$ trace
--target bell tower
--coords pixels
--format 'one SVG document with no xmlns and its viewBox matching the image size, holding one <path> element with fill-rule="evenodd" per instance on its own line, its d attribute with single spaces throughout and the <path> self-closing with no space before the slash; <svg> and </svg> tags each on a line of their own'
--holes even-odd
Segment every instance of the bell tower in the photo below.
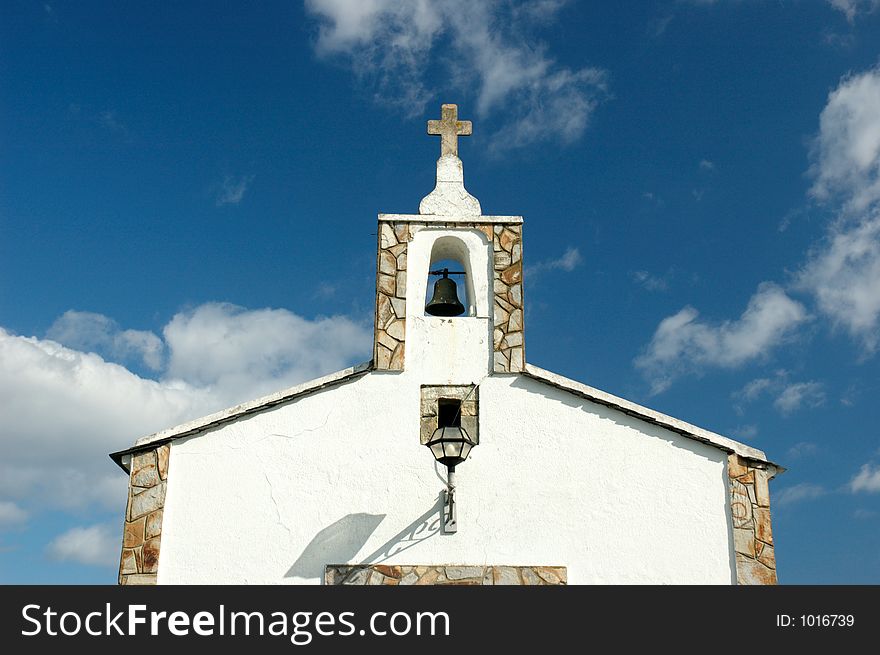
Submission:
<svg viewBox="0 0 880 655">
<path fill-rule="evenodd" d="M 373 358 L 374 370 L 413 372 L 435 384 L 470 384 L 492 373 L 520 373 L 525 365 L 522 269 L 522 216 L 483 216 L 479 201 L 464 188 L 462 163 L 458 156 L 458 137 L 472 134 L 472 122 L 458 120 L 456 104 L 443 104 L 440 120 L 428 120 L 428 134 L 441 136 L 441 155 L 437 161 L 435 189 L 421 200 L 418 215 L 380 214 L 378 218 L 377 286 Z"/>
</svg>

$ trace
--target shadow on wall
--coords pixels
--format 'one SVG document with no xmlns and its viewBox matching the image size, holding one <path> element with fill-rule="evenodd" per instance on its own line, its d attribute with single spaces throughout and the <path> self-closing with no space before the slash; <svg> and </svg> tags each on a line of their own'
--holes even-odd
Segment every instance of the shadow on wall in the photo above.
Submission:
<svg viewBox="0 0 880 655">
<path fill-rule="evenodd" d="M 286 573 L 285 578 L 296 577 L 310 579 L 323 578 L 326 565 L 333 564 L 351 563 L 356 554 L 362 549 L 378 526 L 386 516 L 363 513 L 347 515 L 318 532 Z M 440 532 L 440 523 L 443 506 L 443 496 L 441 492 L 432 507 L 372 553 L 356 563 L 370 564 L 382 562 L 401 552 L 410 548 Z"/>
<path fill-rule="evenodd" d="M 348 562 L 358 553 L 384 518 L 385 514 L 378 515 L 363 513 L 356 513 L 345 516 L 318 532 L 286 573 L 284 577 L 323 578 L 325 564 L 335 562 Z"/>
</svg>

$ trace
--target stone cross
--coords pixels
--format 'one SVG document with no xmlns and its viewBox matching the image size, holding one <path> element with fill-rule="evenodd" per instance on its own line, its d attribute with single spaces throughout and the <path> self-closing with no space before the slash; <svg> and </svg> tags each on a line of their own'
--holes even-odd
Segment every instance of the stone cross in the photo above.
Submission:
<svg viewBox="0 0 880 655">
<path fill-rule="evenodd" d="M 472 134 L 472 121 L 459 121 L 457 115 L 457 104 L 442 104 L 441 120 L 429 120 L 427 124 L 427 134 L 441 136 L 441 157 L 450 154 L 458 157 L 458 136 L 467 136 Z"/>
</svg>

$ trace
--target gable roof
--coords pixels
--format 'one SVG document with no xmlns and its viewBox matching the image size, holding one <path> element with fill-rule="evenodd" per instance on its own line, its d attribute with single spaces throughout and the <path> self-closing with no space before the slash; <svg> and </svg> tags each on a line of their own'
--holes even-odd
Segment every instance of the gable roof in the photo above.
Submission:
<svg viewBox="0 0 880 655">
<path fill-rule="evenodd" d="M 714 446 L 729 453 L 735 453 L 746 459 L 767 464 L 773 474 L 784 472 L 784 468 L 767 460 L 764 452 L 724 436 L 699 427 L 530 364 L 526 363 L 521 374 L 590 401 L 612 408 L 639 419 L 665 428 L 689 438 Z M 373 362 L 369 361 L 304 383 L 138 439 L 133 446 L 110 454 L 111 459 L 128 473 L 127 458 L 132 454 L 151 449 L 177 439 L 196 434 L 207 429 L 231 422 L 243 416 L 260 412 L 278 405 L 363 375 L 373 370 Z"/>
</svg>

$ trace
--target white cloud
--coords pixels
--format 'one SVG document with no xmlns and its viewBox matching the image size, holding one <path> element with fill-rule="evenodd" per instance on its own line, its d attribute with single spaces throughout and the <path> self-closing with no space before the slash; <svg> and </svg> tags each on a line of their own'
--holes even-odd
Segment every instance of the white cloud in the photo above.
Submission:
<svg viewBox="0 0 880 655">
<path fill-rule="evenodd" d="M 781 507 L 793 504 L 802 501 L 815 499 L 823 496 L 828 493 L 822 486 L 810 483 L 802 483 L 782 489 L 776 496 L 775 501 L 776 505 Z"/>
<path fill-rule="evenodd" d="M 28 515 L 26 511 L 19 507 L 16 503 L 9 501 L 0 501 L 0 526 L 16 524 L 25 521 Z"/>
<path fill-rule="evenodd" d="M 370 329 L 341 316 L 310 321 L 285 310 L 249 310 L 225 304 L 206 304 L 176 315 L 164 329 L 168 361 L 156 380 L 144 378 L 98 355 L 66 347 L 55 341 L 14 335 L 0 328 L 0 415 L 5 418 L 0 440 L 4 455 L 0 463 L 0 497 L 33 497 L 44 507 L 86 507 L 96 505 L 121 510 L 126 480 L 106 455 L 131 445 L 136 438 L 347 366 L 369 356 Z M 110 320 L 97 314 L 87 320 L 61 322 L 85 343 L 90 340 L 84 329 L 91 324 L 101 339 Z"/>
<path fill-rule="evenodd" d="M 861 13 L 870 13 L 880 7 L 880 0 L 827 0 L 830 5 L 844 14 L 849 22 L 853 23 L 857 15 Z"/>
<path fill-rule="evenodd" d="M 708 367 L 733 368 L 763 357 L 791 336 L 797 326 L 808 319 L 807 312 L 801 304 L 793 300 L 776 284 L 763 282 L 751 298 L 745 311 L 738 320 L 712 325 L 697 320 L 699 315 L 696 309 L 687 307 L 661 321 L 644 353 L 633 362 L 651 383 L 652 393 L 659 393 L 668 388 L 675 378 L 686 373 L 700 374 Z"/>
<path fill-rule="evenodd" d="M 55 538 L 47 547 L 47 552 L 51 558 L 63 561 L 70 561 L 88 565 L 101 566 L 107 566 L 118 564 L 120 554 L 119 545 L 121 534 L 119 529 L 113 530 L 110 525 L 100 524 L 83 527 L 74 527 Z"/>
<path fill-rule="evenodd" d="M 191 310 L 179 313 L 165 326 L 163 333 L 170 354 L 165 378 L 183 380 L 186 384 L 211 390 L 212 394 L 231 404 L 277 390 L 345 367 L 356 360 L 368 358 L 372 338 L 368 327 L 341 316 L 327 317 L 308 320 L 283 309 L 246 310 L 234 305 L 222 303 L 208 303 Z"/>
<path fill-rule="evenodd" d="M 880 199 L 880 66 L 860 74 L 844 77 L 836 89 L 829 94 L 827 104 L 821 113 L 819 134 L 814 141 L 811 154 L 813 161 L 810 171 L 814 178 L 811 194 L 820 201 L 838 198 L 848 211 L 861 211 Z"/>
<path fill-rule="evenodd" d="M 849 484 L 849 488 L 853 493 L 862 492 L 876 493 L 880 491 L 880 466 L 875 466 L 870 463 L 866 463 L 861 468 L 858 474 L 855 475 Z"/>
<path fill-rule="evenodd" d="M 790 382 L 788 378 L 788 371 L 780 370 L 771 378 L 758 378 L 751 381 L 733 395 L 737 400 L 745 402 L 752 402 L 765 395 L 775 396 L 774 407 L 784 415 L 789 415 L 803 406 L 816 407 L 824 404 L 826 397 L 823 384 L 817 381 L 799 382 Z M 737 410 L 742 414 L 742 409 L 738 406 Z"/>
<path fill-rule="evenodd" d="M 823 387 L 821 383 L 811 381 L 807 382 L 797 383 L 786 386 L 777 397 L 774 402 L 774 406 L 784 415 L 789 415 L 798 409 L 803 405 L 811 407 L 816 407 L 824 404 L 826 396 Z"/>
<path fill-rule="evenodd" d="M 411 115 L 419 115 L 436 92 L 425 82 L 428 69 L 436 76 L 435 62 L 447 73 L 438 83 L 465 91 L 476 89 L 476 112 L 484 118 L 503 105 L 511 118 L 492 142 L 495 149 L 522 146 L 548 138 L 568 143 L 581 137 L 597 104 L 605 96 L 606 72 L 590 67 L 574 70 L 558 66 L 542 45 L 529 38 L 529 26 L 549 23 L 565 3 L 549 0 L 524 6 L 483 0 L 415 0 L 406 3 L 393 0 L 306 0 L 306 10 L 320 22 L 316 48 L 320 56 L 340 55 L 347 58 L 356 74 L 375 89 L 377 98 L 401 107 Z"/>
<path fill-rule="evenodd" d="M 134 355 L 152 370 L 159 370 L 163 364 L 164 346 L 160 338 L 152 332 L 135 330 L 121 330 L 116 322 L 101 314 L 69 310 L 56 320 L 46 333 L 47 338 L 58 342 L 71 348 L 88 352 L 96 352 L 112 359 L 126 361 Z"/>
<path fill-rule="evenodd" d="M 807 262 L 798 274 L 797 287 L 813 294 L 819 309 L 832 323 L 837 328 L 842 328 L 861 343 L 866 354 L 874 353 L 880 342 L 880 244 L 880 210 L 876 210 L 854 226 L 846 221 L 838 221 L 830 228 L 828 238 L 811 252 Z"/>
<path fill-rule="evenodd" d="M 563 255 L 557 258 L 548 260 L 541 261 L 526 267 L 526 276 L 534 276 L 544 271 L 553 270 L 561 270 L 567 272 L 571 272 L 581 264 L 583 260 L 578 248 L 572 247 L 568 247 Z"/>
<path fill-rule="evenodd" d="M 238 177 L 226 175 L 221 184 L 216 200 L 217 207 L 229 204 L 236 205 L 241 202 L 250 185 L 255 178 L 255 175 L 246 175 Z"/>
<path fill-rule="evenodd" d="M 699 169 L 706 171 L 712 171 L 716 168 L 713 162 L 709 160 L 704 159 L 699 162 Z"/>
</svg>

